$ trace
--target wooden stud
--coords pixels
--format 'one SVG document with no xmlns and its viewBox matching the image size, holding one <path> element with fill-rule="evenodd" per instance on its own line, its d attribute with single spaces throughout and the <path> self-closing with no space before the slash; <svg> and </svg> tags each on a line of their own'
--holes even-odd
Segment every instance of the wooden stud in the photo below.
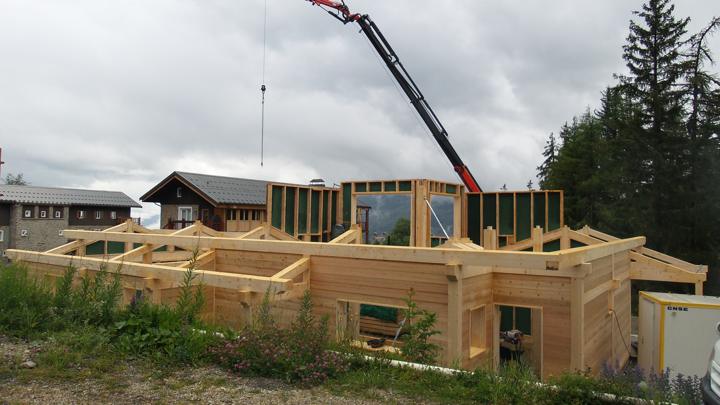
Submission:
<svg viewBox="0 0 720 405">
<path fill-rule="evenodd" d="M 584 339 L 584 314 L 585 310 L 584 291 L 584 278 L 579 277 L 571 278 L 570 327 L 570 339 L 571 345 L 570 349 L 571 355 L 571 369 L 579 371 L 584 371 L 584 348 L 585 344 Z M 584 263 L 578 266 L 578 272 L 581 274 L 586 274 L 592 271 L 592 264 L 588 263 Z"/>
</svg>

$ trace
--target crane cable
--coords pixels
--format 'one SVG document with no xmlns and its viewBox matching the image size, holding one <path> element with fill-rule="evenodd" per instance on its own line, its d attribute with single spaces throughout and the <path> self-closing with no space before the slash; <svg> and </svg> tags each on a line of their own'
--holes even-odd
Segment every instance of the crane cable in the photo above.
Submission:
<svg viewBox="0 0 720 405">
<path fill-rule="evenodd" d="M 268 7 L 268 1 L 265 0 L 264 5 L 263 37 L 262 69 L 262 81 L 260 89 L 262 94 L 261 103 L 261 134 L 260 157 L 260 162 L 261 168 L 264 164 L 264 128 L 265 106 L 265 93 L 267 88 L 265 84 L 266 64 L 267 31 Z"/>
</svg>

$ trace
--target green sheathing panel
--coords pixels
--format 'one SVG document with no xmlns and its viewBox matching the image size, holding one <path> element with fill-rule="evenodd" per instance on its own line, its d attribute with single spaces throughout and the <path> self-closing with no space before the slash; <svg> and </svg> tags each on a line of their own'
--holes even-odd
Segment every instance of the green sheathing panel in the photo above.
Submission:
<svg viewBox="0 0 720 405">
<path fill-rule="evenodd" d="M 365 183 L 356 183 L 355 186 L 355 191 L 358 192 L 366 192 L 367 190 L 367 184 Z"/>
<path fill-rule="evenodd" d="M 303 189 L 299 189 L 298 208 L 298 233 L 302 234 L 307 232 L 307 215 L 308 193 L 308 189 L 301 188 Z"/>
<path fill-rule="evenodd" d="M 311 197 L 311 233 L 317 233 L 319 226 L 319 217 L 320 215 L 319 210 L 320 196 L 321 192 L 313 190 Z"/>
<path fill-rule="evenodd" d="M 351 215 L 352 183 L 345 183 L 342 185 L 343 205 L 343 222 L 345 225 L 349 225 L 351 221 Z"/>
<path fill-rule="evenodd" d="M 133 245 L 133 249 L 135 249 L 140 247 L 144 244 L 140 243 L 134 243 Z"/>
<path fill-rule="evenodd" d="M 587 246 L 587 245 L 581 242 L 577 241 L 571 239 L 571 248 L 574 248 Z"/>
<path fill-rule="evenodd" d="M 329 201 L 330 201 L 329 197 L 329 193 L 330 192 L 327 191 L 323 192 L 323 202 L 322 223 L 322 231 L 324 231 L 328 229 L 328 213 Z"/>
<path fill-rule="evenodd" d="M 395 322 L 397 321 L 398 309 L 394 308 L 372 305 L 364 304 L 360 304 L 360 315 L 374 318 L 386 321 Z"/>
<path fill-rule="evenodd" d="M 104 241 L 100 241 L 92 243 L 86 246 L 86 255 L 100 255 L 104 254 Z"/>
<path fill-rule="evenodd" d="M 514 207 L 513 194 L 500 194 L 500 216 L 499 233 L 502 235 L 514 235 Z"/>
<path fill-rule="evenodd" d="M 480 203 L 482 196 L 478 194 L 472 195 L 468 194 L 467 220 L 468 222 L 468 237 L 475 243 L 482 246 L 481 239 L 482 232 L 481 225 L 481 205 Z"/>
<path fill-rule="evenodd" d="M 332 204 L 331 213 L 331 234 L 333 229 L 334 229 L 337 222 L 336 220 L 337 216 L 337 212 L 338 192 L 336 191 L 332 191 L 331 194 L 331 206 Z"/>
<path fill-rule="evenodd" d="M 553 192 L 548 194 L 548 230 L 551 231 L 560 228 L 560 192 Z"/>
<path fill-rule="evenodd" d="M 517 210 L 516 215 L 517 224 L 516 235 L 516 242 L 530 238 L 532 234 L 531 211 L 531 195 L 528 193 L 523 193 L 521 194 L 516 194 L 516 206 Z"/>
<path fill-rule="evenodd" d="M 412 191 L 412 182 L 410 181 L 403 181 L 399 182 L 399 191 Z"/>
<path fill-rule="evenodd" d="M 447 184 L 446 187 L 446 193 L 451 194 L 455 194 L 457 190 L 456 186 L 454 185 Z"/>
<path fill-rule="evenodd" d="M 396 182 L 385 182 L 384 184 L 384 188 L 385 192 L 393 192 L 397 191 L 396 188 Z"/>
<path fill-rule="evenodd" d="M 165 245 L 162 246 L 154 250 L 154 252 L 163 252 L 167 251 L 167 246 Z M 112 250 L 114 249 L 109 246 L 108 245 L 108 250 Z M 119 249 L 120 249 L 120 253 L 121 253 L 123 249 L 122 245 Z M 123 244 L 122 242 L 108 242 L 111 243 L 118 243 Z"/>
<path fill-rule="evenodd" d="M 531 335 L 531 309 L 523 307 L 515 307 L 515 328 L 521 331 L 526 335 Z"/>
<path fill-rule="evenodd" d="M 546 231 L 545 216 L 545 193 L 533 193 L 534 226 L 538 226 L 542 227 L 544 231 Z"/>
<path fill-rule="evenodd" d="M 271 225 L 278 229 L 282 229 L 282 187 L 272 186 L 272 212 Z"/>
<path fill-rule="evenodd" d="M 516 329 L 522 331 L 525 335 L 530 335 L 531 331 L 531 314 L 532 310 L 530 308 L 506 306 L 500 306 L 501 321 L 500 324 L 500 331 L 506 331 Z"/>
<path fill-rule="evenodd" d="M 501 320 L 500 325 L 500 331 L 507 331 L 513 329 L 514 321 L 513 307 L 500 305 L 502 306 L 499 307 Z"/>
<path fill-rule="evenodd" d="M 293 187 L 287 187 L 286 190 L 285 213 L 285 232 L 291 235 L 295 235 L 295 225 L 294 221 L 295 203 L 295 194 L 297 189 Z"/>
<path fill-rule="evenodd" d="M 108 254 L 120 254 L 124 253 L 125 249 L 125 243 L 123 242 L 112 241 L 108 241 Z M 160 248 L 155 251 L 160 251 L 159 249 L 165 248 L 166 250 L 166 246 L 164 246 Z"/>
<path fill-rule="evenodd" d="M 494 194 L 486 195 L 488 194 L 483 194 L 483 200 L 482 217 L 483 229 L 487 229 L 488 227 L 492 227 L 493 229 L 497 229 L 496 218 L 496 195 Z"/>
<path fill-rule="evenodd" d="M 371 182 L 369 186 L 370 191 L 373 192 L 381 192 L 382 190 L 382 183 L 380 182 Z"/>
<path fill-rule="evenodd" d="M 560 240 L 555 240 L 555 241 L 544 243 L 543 247 L 543 251 L 546 252 L 552 252 L 560 250 Z"/>
<path fill-rule="evenodd" d="M 85 247 L 85 255 L 100 255 L 105 254 L 105 241 L 98 241 Z M 114 242 L 108 241 L 108 255 L 115 255 L 120 254 L 125 252 L 125 242 Z"/>
</svg>

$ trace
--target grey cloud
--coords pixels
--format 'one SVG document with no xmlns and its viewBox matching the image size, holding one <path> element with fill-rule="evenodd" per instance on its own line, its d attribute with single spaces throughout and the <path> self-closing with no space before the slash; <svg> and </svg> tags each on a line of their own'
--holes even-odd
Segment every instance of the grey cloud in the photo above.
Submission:
<svg viewBox="0 0 720 405">
<path fill-rule="evenodd" d="M 264 1 L 195 0 L 101 1 L 0 0 L 0 142 L 6 163 L 3 172 L 23 172 L 33 184 L 112 188 L 126 191 L 135 199 L 174 169 L 297 182 L 320 176 L 331 182 L 360 178 L 425 177 L 459 181 L 382 68 L 381 64 L 355 25 L 344 26 L 302 0 L 269 0 L 267 61 L 266 166 L 259 167 L 261 57 Z M 621 52 L 631 10 L 640 7 L 641 1 L 592 1 L 522 2 L 400 0 L 389 2 L 353 0 L 350 7 L 371 14 L 390 41 L 448 129 L 453 143 L 485 188 L 522 188 L 534 174 L 546 136 L 587 107 L 596 108 L 602 88 L 613 82 L 612 73 L 624 71 Z M 690 15 L 694 20 L 690 30 L 697 30 L 718 9 L 709 1 L 678 1 L 678 15 Z M 157 207 L 147 206 L 140 213 L 153 216 Z"/>
</svg>

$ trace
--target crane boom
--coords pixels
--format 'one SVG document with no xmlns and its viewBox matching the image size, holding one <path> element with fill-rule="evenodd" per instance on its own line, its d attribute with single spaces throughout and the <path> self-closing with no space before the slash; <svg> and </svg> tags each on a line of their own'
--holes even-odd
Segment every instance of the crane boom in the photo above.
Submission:
<svg viewBox="0 0 720 405">
<path fill-rule="evenodd" d="M 348 7 L 344 3 L 330 0 L 306 0 L 315 5 L 321 6 L 333 16 L 345 24 L 352 22 L 357 22 L 361 29 L 381 58 L 423 121 L 429 129 L 436 141 L 451 163 L 468 190 L 472 192 L 482 192 L 481 188 L 450 142 L 446 130 L 426 100 L 422 93 L 400 61 L 397 55 L 375 23 L 368 16 L 350 12 Z M 328 8 L 335 10 L 335 12 L 326 9 Z"/>
</svg>

